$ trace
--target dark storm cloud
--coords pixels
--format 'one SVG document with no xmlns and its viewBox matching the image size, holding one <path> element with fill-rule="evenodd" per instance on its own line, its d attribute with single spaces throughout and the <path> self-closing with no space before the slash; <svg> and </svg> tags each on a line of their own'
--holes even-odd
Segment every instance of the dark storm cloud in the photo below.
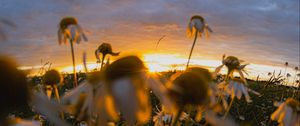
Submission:
<svg viewBox="0 0 300 126">
<path fill-rule="evenodd" d="M 297 0 L 233 0 L 192 0 L 188 1 L 176 0 L 154 0 L 150 1 L 142 0 L 126 0 L 122 1 L 106 0 L 23 0 L 1 0 L 0 5 L 0 9 L 1 15 L 14 21 L 17 26 L 16 30 L 6 30 L 9 40 L 0 43 L 0 52 L 15 56 L 19 59 L 22 64 L 29 65 L 34 65 L 42 59 L 49 60 L 55 64 L 68 65 L 71 61 L 63 60 L 70 55 L 68 46 L 58 46 L 56 37 L 57 25 L 61 17 L 71 15 L 77 17 L 80 23 L 86 30 L 90 41 L 86 43 L 76 46 L 76 54 L 79 61 L 82 53 L 85 49 L 92 58 L 93 51 L 102 41 L 109 42 L 118 50 L 127 51 L 153 50 L 154 44 L 163 34 L 167 36 L 160 46 L 160 50 L 173 53 L 178 53 L 186 55 L 191 43 L 190 39 L 186 38 L 185 33 L 185 29 L 190 16 L 197 14 L 203 15 L 214 31 L 207 43 L 200 40 L 195 50 L 195 57 L 202 57 L 219 58 L 224 53 L 231 55 L 236 55 L 250 62 L 269 64 L 279 64 L 288 61 L 294 65 L 298 65 L 299 51 L 299 1 Z"/>
</svg>

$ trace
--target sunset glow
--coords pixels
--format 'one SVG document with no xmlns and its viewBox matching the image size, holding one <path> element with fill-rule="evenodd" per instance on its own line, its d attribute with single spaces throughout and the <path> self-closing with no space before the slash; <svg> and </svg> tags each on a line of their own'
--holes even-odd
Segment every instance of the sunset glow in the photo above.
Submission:
<svg viewBox="0 0 300 126">
<path fill-rule="evenodd" d="M 185 70 L 186 64 L 186 58 L 182 56 L 175 54 L 145 54 L 141 57 L 145 63 L 146 67 L 148 68 L 149 72 L 162 72 L 172 70 Z M 250 63 L 246 68 L 247 73 L 249 74 L 245 76 L 250 79 L 256 79 L 259 74 L 261 80 L 269 79 L 268 72 L 273 72 L 274 70 L 277 75 L 280 71 L 282 72 L 286 69 L 282 66 L 270 66 L 266 65 L 254 64 Z M 221 65 L 221 61 L 219 60 L 210 60 L 195 59 L 191 60 L 191 65 L 190 67 L 196 66 L 200 66 L 208 69 L 212 72 L 214 71 L 217 66 Z M 100 64 L 96 64 L 95 62 L 88 62 L 87 65 L 88 70 L 91 71 L 95 70 L 96 68 L 100 69 Z M 70 66 L 58 68 L 60 72 L 72 73 L 73 69 L 71 65 Z M 78 64 L 76 67 L 77 71 L 85 72 L 82 64 Z M 286 72 L 291 73 L 293 77 L 294 75 L 294 69 L 289 67 L 288 68 Z M 226 68 L 223 68 L 221 71 L 222 74 L 226 74 Z M 25 68 L 20 68 L 23 69 L 28 69 L 31 67 L 27 67 Z M 235 74 L 235 76 L 240 76 L 237 74 Z"/>
<path fill-rule="evenodd" d="M 148 126 L 179 126 L 212 125 L 216 126 L 263 125 L 298 126 L 298 122 L 300 103 L 300 47 L 299 0 L 147 0 L 0 0 L 0 67 L 0 125 L 61 126 L 79 126 L 117 125 L 131 126 L 135 125 Z"/>
</svg>

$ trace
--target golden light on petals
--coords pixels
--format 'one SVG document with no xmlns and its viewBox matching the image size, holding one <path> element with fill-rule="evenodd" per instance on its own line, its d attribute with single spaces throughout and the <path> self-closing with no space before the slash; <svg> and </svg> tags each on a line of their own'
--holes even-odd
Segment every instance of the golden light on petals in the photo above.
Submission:
<svg viewBox="0 0 300 126">
<path fill-rule="evenodd" d="M 113 119 L 114 120 L 119 120 L 118 114 L 115 110 L 115 104 L 112 96 L 110 95 L 106 95 L 105 98 L 105 104 L 106 110 L 108 113 Z"/>
</svg>

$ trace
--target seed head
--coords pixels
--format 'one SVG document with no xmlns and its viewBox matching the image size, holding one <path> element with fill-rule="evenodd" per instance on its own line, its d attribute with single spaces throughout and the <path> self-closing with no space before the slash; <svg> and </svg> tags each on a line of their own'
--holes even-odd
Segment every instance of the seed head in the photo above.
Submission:
<svg viewBox="0 0 300 126">
<path fill-rule="evenodd" d="M 70 25 L 77 25 L 78 23 L 76 18 L 72 17 L 64 17 L 63 20 L 62 18 L 59 24 L 59 25 L 61 29 L 65 29 Z"/>
<path fill-rule="evenodd" d="M 235 69 L 239 69 L 240 63 L 239 59 L 236 57 L 232 56 L 228 56 L 224 61 L 224 65 L 227 66 L 228 70 L 231 71 Z"/>
<path fill-rule="evenodd" d="M 43 79 L 44 84 L 49 85 L 53 85 L 61 83 L 63 81 L 61 76 L 59 72 L 58 71 L 53 69 L 54 70 L 50 70 L 45 73 Z"/>
</svg>

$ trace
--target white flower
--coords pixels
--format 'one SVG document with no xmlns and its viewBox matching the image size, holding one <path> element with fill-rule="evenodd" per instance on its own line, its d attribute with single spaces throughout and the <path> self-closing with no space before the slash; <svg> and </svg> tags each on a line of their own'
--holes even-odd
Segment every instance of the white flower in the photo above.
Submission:
<svg viewBox="0 0 300 126">
<path fill-rule="evenodd" d="M 124 118 L 127 125 L 143 124 L 147 122 L 150 118 L 151 114 L 151 107 L 149 97 L 149 89 L 151 89 L 162 102 L 163 104 L 167 104 L 171 109 L 172 107 L 168 101 L 168 100 L 164 94 L 166 93 L 166 90 L 160 82 L 154 76 L 147 73 L 144 65 L 142 61 L 138 57 L 134 56 L 129 56 L 117 60 L 111 64 L 106 68 L 104 73 L 106 82 L 105 83 L 105 88 L 107 89 L 107 93 L 105 95 L 105 103 L 108 114 L 115 120 L 118 120 L 119 111 Z"/>
<path fill-rule="evenodd" d="M 157 113 L 158 114 L 153 117 L 153 122 L 155 123 L 154 126 L 170 126 L 172 122 L 173 118 L 172 114 L 165 113 L 164 111 L 161 111 Z"/>
<path fill-rule="evenodd" d="M 242 96 L 243 95 L 244 95 L 247 102 L 252 102 L 251 98 L 250 97 L 248 92 L 255 93 L 253 94 L 259 95 L 261 94 L 247 87 L 244 81 L 243 80 L 234 78 L 235 79 L 231 79 L 227 81 L 229 82 L 223 82 L 218 85 L 218 88 L 224 90 L 227 95 L 231 96 L 232 99 L 236 97 L 236 98 L 240 100 Z"/>
<path fill-rule="evenodd" d="M 300 105 L 299 101 L 295 101 L 297 100 L 290 98 L 285 101 L 286 102 L 280 103 L 277 102 L 273 105 L 278 106 L 279 106 L 273 114 L 272 112 L 271 119 L 272 120 L 276 120 L 279 124 L 281 126 L 299 126 L 300 115 L 299 113 L 300 109 Z"/>
<path fill-rule="evenodd" d="M 77 120 L 84 120 L 84 118 L 87 118 L 87 120 L 86 120 L 89 124 L 93 122 L 90 121 L 93 120 L 95 115 L 97 115 L 98 110 L 97 105 L 98 102 L 102 100 L 103 100 L 103 92 L 104 94 L 103 83 L 102 85 L 100 81 L 99 84 L 91 84 L 90 82 L 86 81 L 84 81 L 83 84 L 81 84 L 77 87 L 64 95 L 61 101 L 61 103 L 67 108 L 66 111 L 72 114 L 76 117 Z"/>
<path fill-rule="evenodd" d="M 201 37 L 203 33 L 207 36 L 209 35 L 209 32 L 213 32 L 206 22 L 205 21 L 203 17 L 198 15 L 194 15 L 196 16 L 191 17 L 190 21 L 188 25 L 187 32 L 188 36 L 190 36 L 190 37 L 194 35 L 197 31 L 198 32 L 200 37 Z"/>
<path fill-rule="evenodd" d="M 66 17 L 61 20 L 59 25 L 58 36 L 59 44 L 65 43 L 66 45 L 68 39 L 73 42 L 80 43 L 81 40 L 84 39 L 84 41 L 88 41 L 87 38 L 84 33 L 81 27 L 78 23 L 76 19 L 77 18 L 71 17 Z"/>
<path fill-rule="evenodd" d="M 158 111 L 157 115 L 154 116 L 153 119 L 154 124 L 155 122 L 154 126 L 170 126 L 172 125 L 172 121 L 174 121 L 173 118 L 174 113 L 172 114 L 165 111 L 167 110 L 163 110 L 159 112 Z M 184 112 L 182 112 L 179 118 L 179 121 L 192 121 L 192 120 L 189 115 L 190 114 L 188 114 Z M 180 126 L 180 123 L 178 123 L 178 126 Z"/>
</svg>

